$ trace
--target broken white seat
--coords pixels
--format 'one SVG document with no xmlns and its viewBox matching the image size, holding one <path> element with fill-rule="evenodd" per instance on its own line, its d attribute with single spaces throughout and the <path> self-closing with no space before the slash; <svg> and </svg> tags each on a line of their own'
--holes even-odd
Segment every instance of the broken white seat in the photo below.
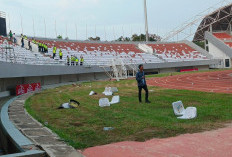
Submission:
<svg viewBox="0 0 232 157">
<path fill-rule="evenodd" d="M 174 112 L 175 115 L 178 116 L 182 116 L 185 112 L 185 111 L 182 101 L 176 101 L 178 102 L 173 102 L 172 104 Z"/>
<path fill-rule="evenodd" d="M 184 115 L 180 117 L 176 117 L 179 119 L 193 119 L 197 117 L 197 111 L 196 107 L 190 107 L 186 108 Z"/>
<path fill-rule="evenodd" d="M 113 93 L 111 89 L 111 87 L 105 87 L 105 91 L 102 93 L 107 96 L 111 96 Z"/>
<path fill-rule="evenodd" d="M 110 104 L 116 104 L 120 102 L 120 97 L 118 96 L 113 96 L 112 100 L 111 100 Z"/>
<path fill-rule="evenodd" d="M 113 93 L 118 92 L 118 88 L 116 87 L 112 87 L 111 90 Z"/>
<path fill-rule="evenodd" d="M 88 94 L 91 96 L 95 94 L 95 93 L 96 92 L 92 91 Z"/>
<path fill-rule="evenodd" d="M 108 98 L 101 98 L 99 101 L 99 106 L 102 107 L 106 107 L 110 106 L 110 103 Z"/>
<path fill-rule="evenodd" d="M 69 103 L 65 103 L 61 105 L 63 106 L 62 107 L 65 109 L 69 109 L 70 107 Z"/>
</svg>

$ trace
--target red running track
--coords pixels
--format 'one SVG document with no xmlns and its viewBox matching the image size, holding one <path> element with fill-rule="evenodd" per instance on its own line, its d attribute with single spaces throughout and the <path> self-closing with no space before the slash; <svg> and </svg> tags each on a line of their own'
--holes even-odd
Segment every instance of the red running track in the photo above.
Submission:
<svg viewBox="0 0 232 157">
<path fill-rule="evenodd" d="M 163 139 L 154 139 L 144 142 L 133 142 L 128 141 L 122 142 L 101 146 L 94 147 L 84 150 L 83 154 L 87 157 L 232 157 L 232 126 L 228 126 L 228 127 L 212 131 L 208 131 L 203 133 L 187 134 L 182 135 L 175 137 Z"/>
<path fill-rule="evenodd" d="M 208 92 L 223 93 L 232 93 L 232 70 L 226 70 L 228 71 L 212 72 L 196 73 L 192 74 L 188 74 L 171 76 L 158 78 L 152 78 L 148 80 L 147 79 L 147 84 L 151 86 L 155 86 L 162 87 L 170 89 L 180 89 L 198 91 Z"/>
</svg>

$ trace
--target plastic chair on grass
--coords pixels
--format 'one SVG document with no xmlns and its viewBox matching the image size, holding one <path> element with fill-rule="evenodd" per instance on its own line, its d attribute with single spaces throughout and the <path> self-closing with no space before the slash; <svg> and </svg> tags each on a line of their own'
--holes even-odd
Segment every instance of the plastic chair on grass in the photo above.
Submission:
<svg viewBox="0 0 232 157">
<path fill-rule="evenodd" d="M 196 107 L 188 107 L 185 109 L 183 104 L 182 101 L 176 101 L 178 102 L 174 102 L 172 103 L 174 114 L 177 116 L 182 116 L 177 118 L 179 119 L 193 119 L 197 117 L 197 111 Z"/>
</svg>

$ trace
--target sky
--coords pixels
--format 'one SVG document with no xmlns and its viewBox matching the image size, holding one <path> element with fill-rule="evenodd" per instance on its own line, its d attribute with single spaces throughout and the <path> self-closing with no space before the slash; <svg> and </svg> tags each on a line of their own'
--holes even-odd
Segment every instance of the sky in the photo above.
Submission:
<svg viewBox="0 0 232 157">
<path fill-rule="evenodd" d="M 21 34 L 22 32 L 26 35 L 31 36 L 54 38 L 58 35 L 72 39 L 84 40 L 88 37 L 100 36 L 102 40 L 112 40 L 117 38 L 120 36 L 130 36 L 135 33 L 137 34 L 144 33 L 144 11 L 143 0 L 38 0 L 0 0 L 0 11 L 6 12 L 7 24 L 7 31 L 11 30 L 17 34 Z M 218 3 L 223 0 L 147 0 L 148 17 L 149 33 L 159 34 L 162 37 L 175 28 L 182 25 L 182 23 L 187 21 L 191 22 L 190 19 L 210 7 L 219 7 Z"/>
</svg>

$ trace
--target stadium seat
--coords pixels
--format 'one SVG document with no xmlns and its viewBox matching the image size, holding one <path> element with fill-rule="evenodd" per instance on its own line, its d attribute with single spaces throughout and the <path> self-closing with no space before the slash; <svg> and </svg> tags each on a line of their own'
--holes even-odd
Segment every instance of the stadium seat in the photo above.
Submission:
<svg viewBox="0 0 232 157">
<path fill-rule="evenodd" d="M 148 46 L 152 47 L 156 55 L 157 55 L 168 62 L 173 62 L 188 61 L 205 60 L 209 59 L 208 58 L 199 52 L 187 45 L 188 44 L 182 43 L 170 43 L 166 44 L 148 44 Z"/>
<path fill-rule="evenodd" d="M 111 87 L 105 87 L 105 91 L 102 93 L 105 94 L 107 96 L 111 96 L 113 93 L 111 89 Z"/>
<path fill-rule="evenodd" d="M 216 32 L 218 33 L 213 33 L 214 36 L 219 39 L 224 40 L 231 40 L 232 38 L 232 36 L 230 34 L 223 32 Z"/>
<path fill-rule="evenodd" d="M 196 107 L 189 107 L 185 110 L 185 114 L 184 112 L 183 116 L 179 117 L 176 118 L 180 119 L 193 119 L 197 117 L 197 111 Z"/>
<path fill-rule="evenodd" d="M 180 116 L 184 115 L 185 111 L 182 101 L 176 101 L 178 102 L 173 102 L 172 104 L 174 113 L 176 116 Z"/>
<path fill-rule="evenodd" d="M 109 99 L 107 98 L 101 98 L 99 101 L 99 106 L 102 107 L 109 107 L 110 105 Z"/>
<path fill-rule="evenodd" d="M 120 97 L 118 96 L 113 96 L 112 100 L 111 100 L 110 104 L 116 104 L 120 102 Z"/>
<path fill-rule="evenodd" d="M 174 114 L 177 116 L 181 116 L 176 118 L 180 119 L 191 119 L 196 118 L 197 114 L 197 110 L 196 107 L 188 107 L 185 109 L 183 104 L 182 101 L 176 101 L 178 102 L 174 102 L 172 103 Z"/>
</svg>

